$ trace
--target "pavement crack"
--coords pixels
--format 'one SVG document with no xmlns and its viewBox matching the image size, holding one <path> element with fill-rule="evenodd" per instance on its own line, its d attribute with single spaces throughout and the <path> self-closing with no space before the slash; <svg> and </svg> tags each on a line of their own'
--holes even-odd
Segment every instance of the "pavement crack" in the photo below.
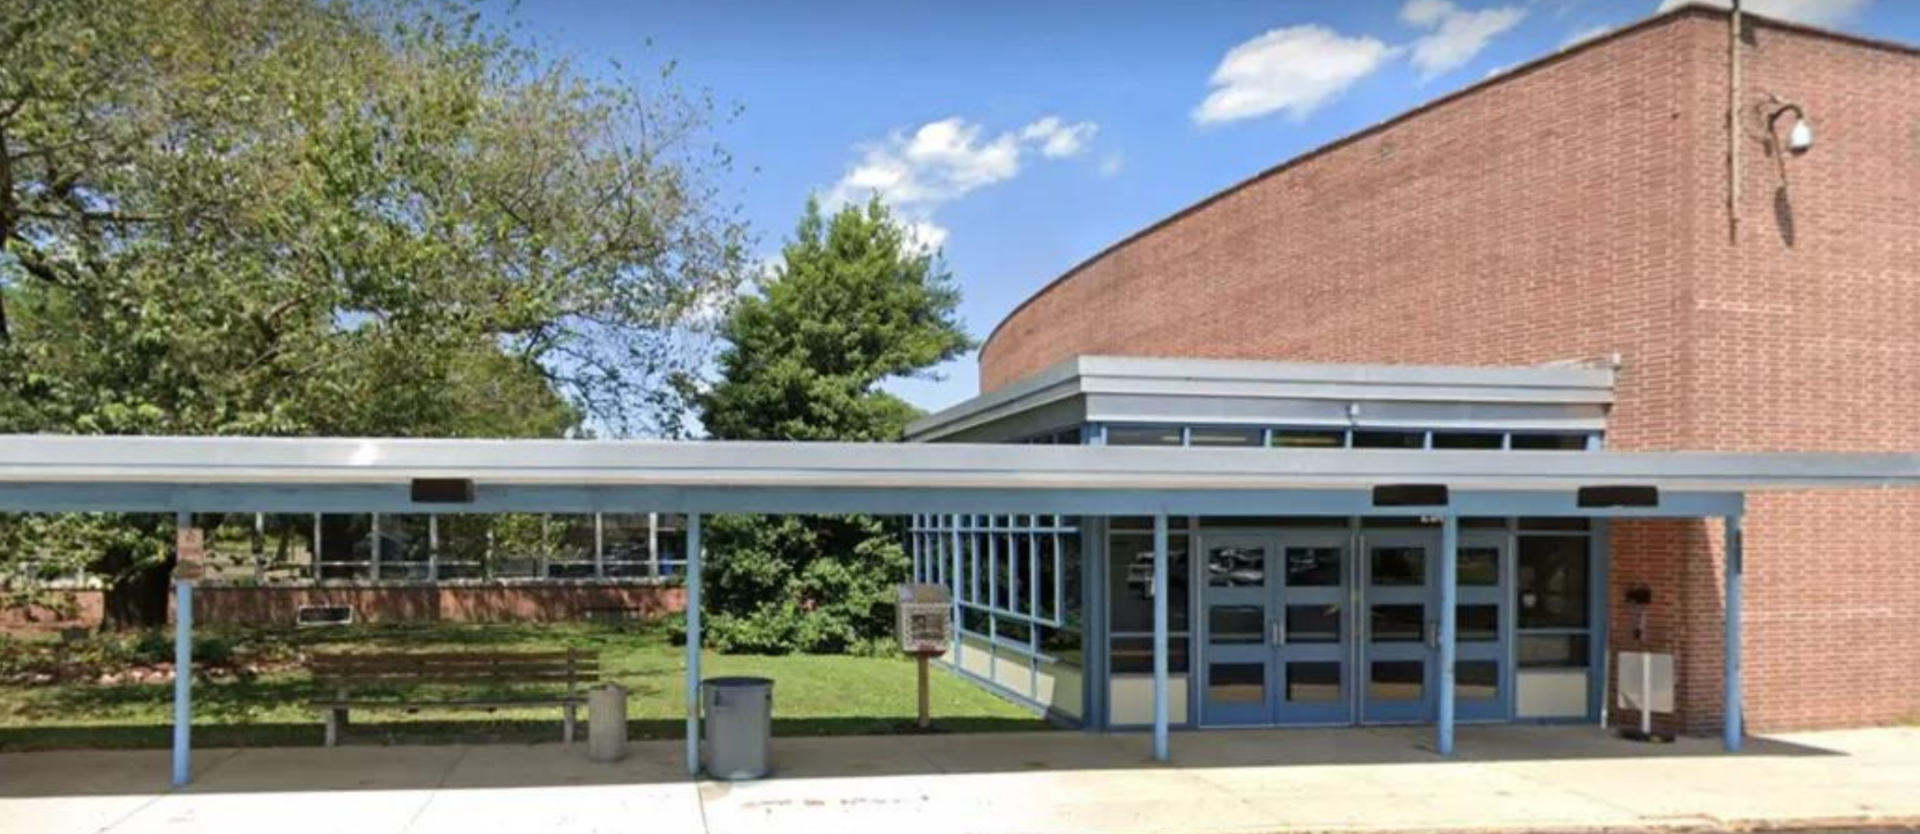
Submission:
<svg viewBox="0 0 1920 834">
<path fill-rule="evenodd" d="M 455 769 L 465 760 L 472 748 L 466 745 L 461 745 L 458 753 L 448 764 L 439 777 L 436 783 L 428 792 L 427 796 L 401 829 L 402 832 L 413 830 L 426 811 L 435 801 L 443 791 Z"/>
</svg>

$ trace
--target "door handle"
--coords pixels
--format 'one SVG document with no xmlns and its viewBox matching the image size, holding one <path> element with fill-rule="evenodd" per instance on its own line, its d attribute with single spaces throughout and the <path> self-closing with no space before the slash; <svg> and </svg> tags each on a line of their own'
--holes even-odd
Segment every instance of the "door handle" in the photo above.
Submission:
<svg viewBox="0 0 1920 834">
<path fill-rule="evenodd" d="M 1276 646 L 1282 646 L 1286 645 L 1286 633 L 1283 620 L 1278 619 L 1270 620 L 1270 642 Z"/>
<path fill-rule="evenodd" d="M 1439 648 L 1439 622 L 1432 620 L 1428 620 L 1425 624 L 1425 641 L 1429 649 L 1436 650 Z"/>
</svg>

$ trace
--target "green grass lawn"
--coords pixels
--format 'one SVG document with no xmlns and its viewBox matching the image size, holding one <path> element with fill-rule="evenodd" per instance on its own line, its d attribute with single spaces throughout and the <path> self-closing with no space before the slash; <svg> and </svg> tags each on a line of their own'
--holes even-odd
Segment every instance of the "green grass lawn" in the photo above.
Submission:
<svg viewBox="0 0 1920 834">
<path fill-rule="evenodd" d="M 316 688 L 298 660 L 301 652 L 400 650 L 548 650 L 572 646 L 599 653 L 603 677 L 629 688 L 629 734 L 634 738 L 679 738 L 684 734 L 684 648 L 671 645 L 663 629 L 632 626 L 574 624 L 431 625 L 207 633 L 209 654 L 232 656 L 233 665 L 261 670 L 256 674 L 195 679 L 195 745 L 199 746 L 317 745 L 323 741 L 320 716 L 306 705 Z M 98 674 L 136 666 L 163 656 L 163 635 L 106 646 L 86 644 L 61 648 L 52 639 L 0 637 L 0 749 L 165 747 L 170 741 L 172 683 L 164 681 L 100 683 Z M 775 680 L 775 735 L 878 734 L 907 731 L 915 715 L 915 671 L 909 659 L 838 656 L 728 656 L 708 653 L 703 660 L 704 676 L 755 675 Z M 424 743 L 487 740 L 559 740 L 558 707 L 489 712 L 446 710 L 355 712 L 347 743 Z M 956 732 L 1043 729 L 1049 725 L 1028 711 L 937 670 L 933 676 L 932 709 L 937 729 Z M 35 682 L 32 670 L 82 670 L 65 682 Z"/>
</svg>

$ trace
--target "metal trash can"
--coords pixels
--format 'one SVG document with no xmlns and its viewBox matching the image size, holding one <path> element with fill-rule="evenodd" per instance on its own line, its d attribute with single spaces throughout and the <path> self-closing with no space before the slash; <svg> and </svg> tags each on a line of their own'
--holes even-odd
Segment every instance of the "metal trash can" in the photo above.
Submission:
<svg viewBox="0 0 1920 834">
<path fill-rule="evenodd" d="M 770 746 L 773 680 L 767 678 L 747 677 L 709 678 L 703 682 L 702 698 L 704 710 L 705 770 L 710 777 L 722 780 L 760 779 L 770 773 Z"/>
<path fill-rule="evenodd" d="M 591 688 L 588 695 L 588 717 L 589 725 L 588 758 L 597 762 L 615 762 L 624 758 L 628 750 L 627 715 L 628 689 L 618 684 L 608 683 Z"/>
</svg>

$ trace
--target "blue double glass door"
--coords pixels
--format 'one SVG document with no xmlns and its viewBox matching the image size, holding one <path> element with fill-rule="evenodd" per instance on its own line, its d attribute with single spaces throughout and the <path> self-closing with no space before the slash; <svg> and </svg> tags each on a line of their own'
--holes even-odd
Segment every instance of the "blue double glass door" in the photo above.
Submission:
<svg viewBox="0 0 1920 834">
<path fill-rule="evenodd" d="M 1388 531 L 1306 530 L 1210 534 L 1203 537 L 1204 571 L 1199 692 L 1202 723 L 1210 726 L 1429 722 L 1437 711 L 1440 561 L 1438 530 L 1414 528 Z M 1460 720 L 1496 720 L 1506 716 L 1508 615 L 1508 551 L 1505 533 L 1463 531 L 1458 556 L 1456 715 Z"/>
<path fill-rule="evenodd" d="M 1203 658 L 1200 686 L 1202 722 L 1216 726 L 1298 723 L 1347 723 L 1353 721 L 1349 657 L 1349 536 L 1345 531 L 1311 532 L 1288 531 L 1282 534 L 1229 534 L 1205 536 Z"/>
</svg>

